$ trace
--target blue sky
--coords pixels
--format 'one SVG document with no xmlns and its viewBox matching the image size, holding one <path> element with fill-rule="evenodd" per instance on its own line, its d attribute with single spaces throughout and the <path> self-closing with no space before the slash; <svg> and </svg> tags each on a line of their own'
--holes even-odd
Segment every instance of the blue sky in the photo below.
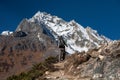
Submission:
<svg viewBox="0 0 120 80">
<path fill-rule="evenodd" d="M 30 18 L 38 11 L 50 13 L 50 14 L 55 15 L 62 18 L 67 21 L 69 21 L 73 19 L 83 26 L 85 26 L 83 27 L 89 26 L 98 31 L 99 34 L 102 34 L 112 39 L 120 39 L 120 30 L 119 32 L 120 26 L 120 0 L 0 0 L 0 32 L 2 32 L 4 30 L 15 30 L 15 29 L 20 22 L 23 18 Z"/>
</svg>

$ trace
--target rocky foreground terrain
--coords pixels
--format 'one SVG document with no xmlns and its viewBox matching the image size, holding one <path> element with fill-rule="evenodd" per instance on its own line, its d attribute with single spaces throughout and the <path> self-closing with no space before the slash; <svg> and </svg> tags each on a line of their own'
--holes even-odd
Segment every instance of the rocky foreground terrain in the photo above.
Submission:
<svg viewBox="0 0 120 80">
<path fill-rule="evenodd" d="M 65 73 L 74 75 L 79 77 L 80 78 L 85 78 L 87 77 L 93 80 L 120 80 L 120 41 L 118 41 L 116 42 L 107 44 L 102 46 L 98 49 L 96 49 L 86 52 L 88 53 L 83 52 L 80 54 L 76 54 L 72 55 L 66 60 L 64 66 L 65 64 Z"/>
<path fill-rule="evenodd" d="M 63 62 L 54 64 L 54 66 L 58 68 L 58 70 L 53 72 L 46 72 L 45 74 L 46 76 L 44 77 L 48 79 L 45 80 L 120 80 L 120 41 L 116 41 L 116 42 L 104 45 L 97 49 L 94 49 L 87 52 L 84 52 L 73 54 L 67 57 L 65 61 Z"/>
</svg>

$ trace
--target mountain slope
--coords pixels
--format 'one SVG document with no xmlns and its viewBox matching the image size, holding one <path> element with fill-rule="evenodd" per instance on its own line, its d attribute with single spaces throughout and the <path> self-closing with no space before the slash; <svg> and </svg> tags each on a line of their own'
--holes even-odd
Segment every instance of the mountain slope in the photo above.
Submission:
<svg viewBox="0 0 120 80">
<path fill-rule="evenodd" d="M 100 36 L 97 32 L 97 31 L 94 30 L 89 27 L 85 28 L 73 20 L 69 22 L 67 22 L 62 19 L 57 17 L 58 16 L 53 16 L 44 12 L 37 12 L 32 18 L 28 19 L 29 24 L 30 23 L 34 23 L 40 25 L 44 26 L 42 27 L 48 30 L 47 31 L 52 35 L 53 38 L 57 40 L 57 36 L 63 36 L 68 46 L 66 49 L 67 52 L 70 53 L 85 51 L 88 51 L 88 49 L 92 49 L 93 48 L 98 47 L 102 44 L 107 43 L 111 40 L 109 39 L 104 36 Z"/>
<path fill-rule="evenodd" d="M 59 49 L 49 36 L 48 37 L 45 33 L 44 35 L 42 28 L 38 25 L 33 23 L 29 24 L 25 18 L 18 27 L 23 28 L 22 31 L 17 31 L 10 35 L 0 35 L 0 80 L 6 80 L 6 78 L 13 75 L 20 74 L 20 73 L 25 71 L 25 72 L 32 68 L 34 64 L 36 64 L 42 62 L 42 61 L 50 56 L 56 56 L 60 53 Z"/>
</svg>

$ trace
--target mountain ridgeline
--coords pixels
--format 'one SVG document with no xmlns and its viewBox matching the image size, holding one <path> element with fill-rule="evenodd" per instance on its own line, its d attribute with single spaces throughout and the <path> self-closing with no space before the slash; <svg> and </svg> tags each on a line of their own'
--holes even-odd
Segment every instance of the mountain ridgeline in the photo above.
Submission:
<svg viewBox="0 0 120 80">
<path fill-rule="evenodd" d="M 89 49 L 93 49 L 97 47 L 101 47 L 99 46 L 102 45 L 102 44 L 110 42 L 111 40 L 102 35 L 99 35 L 96 30 L 93 30 L 93 29 L 89 27 L 85 28 L 73 20 L 69 22 L 67 22 L 62 19 L 57 17 L 58 16 L 53 16 L 44 12 L 37 12 L 32 18 L 28 19 L 24 19 L 17 28 L 16 31 L 23 31 L 27 33 L 28 34 L 32 32 L 32 33 L 36 33 L 36 34 L 40 33 L 39 29 L 43 30 L 43 34 L 44 33 L 49 36 L 52 40 L 56 41 L 58 38 L 58 36 L 63 36 L 63 37 L 65 41 L 68 46 L 67 48 L 66 46 L 66 52 L 70 53 L 71 54 L 75 53 L 76 52 L 88 51 Z M 38 36 L 37 34 L 36 36 Z"/>
</svg>

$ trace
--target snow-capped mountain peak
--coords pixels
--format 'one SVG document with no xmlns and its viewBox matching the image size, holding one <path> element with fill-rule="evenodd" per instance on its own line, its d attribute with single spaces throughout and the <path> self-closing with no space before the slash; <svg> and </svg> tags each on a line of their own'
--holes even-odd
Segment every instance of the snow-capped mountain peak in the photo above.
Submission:
<svg viewBox="0 0 120 80">
<path fill-rule="evenodd" d="M 72 20 L 69 22 L 63 20 L 63 19 L 56 16 L 52 16 L 52 15 L 45 12 L 40 12 L 40 11 L 36 13 L 32 18 L 28 19 L 28 22 L 32 22 L 36 23 L 40 25 L 42 24 L 43 28 L 48 30 L 54 37 L 55 38 L 57 38 L 57 36 L 63 36 L 68 46 L 66 49 L 67 52 L 69 53 L 73 53 L 77 51 L 79 52 L 83 51 L 87 51 L 92 48 L 99 47 L 101 44 L 106 43 L 110 41 L 110 39 L 109 39 L 104 36 L 100 36 L 97 32 L 97 31 L 92 29 L 92 28 L 89 27 L 85 28 L 79 24 L 74 20 Z"/>
<path fill-rule="evenodd" d="M 33 22 L 37 22 L 46 21 L 47 20 L 48 21 L 52 19 L 52 16 L 49 14 L 45 12 L 42 12 L 38 11 L 32 18 L 27 21 Z M 53 16 L 56 17 L 57 20 L 57 16 Z M 55 21 L 54 20 L 54 22 L 55 22 Z"/>
</svg>

